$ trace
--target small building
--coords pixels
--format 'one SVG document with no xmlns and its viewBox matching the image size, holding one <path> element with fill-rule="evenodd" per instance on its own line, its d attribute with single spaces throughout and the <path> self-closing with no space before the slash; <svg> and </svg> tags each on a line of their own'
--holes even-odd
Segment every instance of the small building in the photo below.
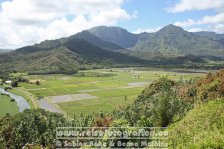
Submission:
<svg viewBox="0 0 224 149">
<path fill-rule="evenodd" d="M 13 82 L 10 80 L 6 80 L 5 83 L 7 84 L 11 84 Z"/>
</svg>

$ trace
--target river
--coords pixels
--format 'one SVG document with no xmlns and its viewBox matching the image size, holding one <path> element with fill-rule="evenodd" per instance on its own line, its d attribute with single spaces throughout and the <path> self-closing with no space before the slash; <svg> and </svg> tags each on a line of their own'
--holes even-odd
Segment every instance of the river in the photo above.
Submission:
<svg viewBox="0 0 224 149">
<path fill-rule="evenodd" d="M 27 100 L 22 97 L 6 91 L 4 89 L 0 88 L 0 93 L 7 94 L 12 98 L 16 100 L 15 101 L 17 104 L 19 108 L 19 112 L 22 112 L 26 109 L 30 109 L 30 107 L 27 101 Z"/>
</svg>

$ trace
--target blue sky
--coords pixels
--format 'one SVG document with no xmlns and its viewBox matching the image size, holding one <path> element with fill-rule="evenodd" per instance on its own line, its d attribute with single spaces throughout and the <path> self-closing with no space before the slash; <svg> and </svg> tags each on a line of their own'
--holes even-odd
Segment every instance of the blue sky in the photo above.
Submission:
<svg viewBox="0 0 224 149">
<path fill-rule="evenodd" d="M 134 31 L 138 28 L 145 29 L 156 29 L 156 28 L 165 26 L 169 24 L 174 24 L 174 23 L 179 21 L 180 22 L 190 19 L 197 20 L 204 17 L 205 16 L 212 16 L 216 14 L 216 10 L 214 9 L 198 10 L 194 10 L 185 12 L 175 13 L 168 12 L 167 9 L 173 6 L 179 2 L 179 0 L 129 0 L 123 4 L 123 8 L 128 12 L 130 13 L 134 11 L 138 11 L 138 15 L 136 18 L 126 21 L 119 21 L 118 25 L 127 29 L 130 31 Z M 203 24 L 197 27 L 206 29 L 206 25 Z M 198 26 L 194 25 L 193 25 L 189 27 L 184 28 L 189 29 Z"/>
<path fill-rule="evenodd" d="M 72 35 L 83 30 L 89 29 L 93 27 L 102 25 L 109 26 L 119 26 L 124 28 L 133 33 L 148 32 L 154 32 L 169 24 L 173 24 L 181 27 L 189 31 L 213 31 L 219 33 L 224 33 L 224 0 L 205 0 L 201 1 L 197 0 L 0 0 L 0 48 L 16 48 L 37 43 L 49 39 L 55 39 Z"/>
</svg>

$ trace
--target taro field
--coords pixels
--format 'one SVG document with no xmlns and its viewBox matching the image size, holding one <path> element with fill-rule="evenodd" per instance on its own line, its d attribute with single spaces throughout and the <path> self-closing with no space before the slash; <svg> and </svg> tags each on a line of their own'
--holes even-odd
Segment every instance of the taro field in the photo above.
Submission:
<svg viewBox="0 0 224 149">
<path fill-rule="evenodd" d="M 173 69 L 165 70 L 167 69 L 143 68 L 115 68 L 111 69 L 103 69 L 93 70 L 79 71 L 78 74 L 70 75 L 24 75 L 31 82 L 27 83 L 21 83 L 18 89 L 21 95 L 23 94 L 31 102 L 28 102 L 32 104 L 31 107 L 37 107 L 45 109 L 54 112 L 59 112 L 71 117 L 75 115 L 79 116 L 82 112 L 82 114 L 96 113 L 102 111 L 111 111 L 117 108 L 122 108 L 122 107 L 132 103 L 136 98 L 140 94 L 144 88 L 155 80 L 162 77 L 167 77 L 174 80 L 181 80 L 195 79 L 204 75 L 205 75 L 206 71 L 187 70 Z M 40 86 L 35 83 L 36 81 L 40 81 Z"/>
</svg>

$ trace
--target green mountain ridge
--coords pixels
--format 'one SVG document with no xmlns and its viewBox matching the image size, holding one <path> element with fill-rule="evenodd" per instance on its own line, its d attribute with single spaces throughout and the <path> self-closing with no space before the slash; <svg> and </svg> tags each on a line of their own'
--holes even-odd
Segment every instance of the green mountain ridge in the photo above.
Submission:
<svg viewBox="0 0 224 149">
<path fill-rule="evenodd" d="M 104 27 L 106 26 L 95 27 L 89 30 L 88 31 L 102 40 L 113 43 L 122 47 L 130 49 L 130 51 L 124 51 L 124 53 L 134 56 L 139 57 L 146 59 L 151 59 L 152 57 L 159 56 L 169 57 L 193 54 L 194 55 L 210 56 L 214 56 L 223 57 L 224 53 L 224 47 L 223 43 L 222 34 L 216 34 L 212 36 L 219 36 L 218 40 L 215 40 L 207 35 L 207 31 L 202 34 L 188 32 L 181 28 L 173 25 L 167 25 L 158 31 L 154 33 L 146 33 L 134 34 L 130 33 L 126 30 L 118 27 Z"/>
<path fill-rule="evenodd" d="M 212 40 L 219 41 L 223 39 L 224 39 L 224 34 L 219 34 L 214 32 L 202 31 L 200 32 L 194 32 L 194 34 L 201 36 L 207 37 L 208 38 Z"/>
<path fill-rule="evenodd" d="M 138 36 L 137 34 L 133 34 L 122 28 L 118 27 L 114 27 L 98 26 L 100 27 L 95 27 L 87 31 L 89 31 L 89 32 L 102 40 L 113 43 L 121 47 L 126 48 L 130 48 L 134 46 L 137 42 L 138 40 Z"/>
<path fill-rule="evenodd" d="M 102 48 L 106 50 L 115 51 L 120 50 L 124 50 L 123 48 L 117 45 L 110 42 L 104 41 L 90 33 L 89 31 L 83 31 L 81 32 L 76 34 L 70 37 L 71 38 L 77 38 L 82 39 L 87 41 L 91 44 Z"/>
<path fill-rule="evenodd" d="M 0 53 L 3 53 L 11 51 L 11 49 L 0 49 Z"/>
<path fill-rule="evenodd" d="M 161 55 L 186 55 L 190 54 L 199 55 L 206 55 L 219 56 L 223 54 L 224 54 L 224 46 L 217 42 L 209 39 L 205 37 L 199 36 L 192 33 L 186 31 L 179 27 L 173 25 L 169 25 L 154 33 L 147 39 L 143 40 L 139 40 L 137 44 L 131 49 L 134 51 L 146 51 L 153 54 L 159 53 Z"/>
<path fill-rule="evenodd" d="M 224 34 L 218 34 L 214 32 L 209 32 L 203 31 L 201 32 L 195 32 L 194 34 L 201 36 L 206 37 L 211 40 L 218 42 L 223 45 L 224 45 Z"/>
<path fill-rule="evenodd" d="M 18 49 L 14 51 L 3 54 L 0 55 L 0 61 L 1 65 L 0 67 L 2 70 L 13 71 L 11 70 L 21 71 L 25 71 L 39 73 L 73 73 L 81 69 L 89 69 L 106 67 L 110 66 L 125 65 L 125 66 L 130 65 L 139 65 L 147 62 L 146 61 L 130 56 L 123 54 L 102 49 L 102 48 L 93 45 L 84 40 L 72 37 L 64 38 L 56 40 L 51 40 L 45 41 L 39 44 L 35 44 L 34 46 L 30 46 Z"/>
</svg>

